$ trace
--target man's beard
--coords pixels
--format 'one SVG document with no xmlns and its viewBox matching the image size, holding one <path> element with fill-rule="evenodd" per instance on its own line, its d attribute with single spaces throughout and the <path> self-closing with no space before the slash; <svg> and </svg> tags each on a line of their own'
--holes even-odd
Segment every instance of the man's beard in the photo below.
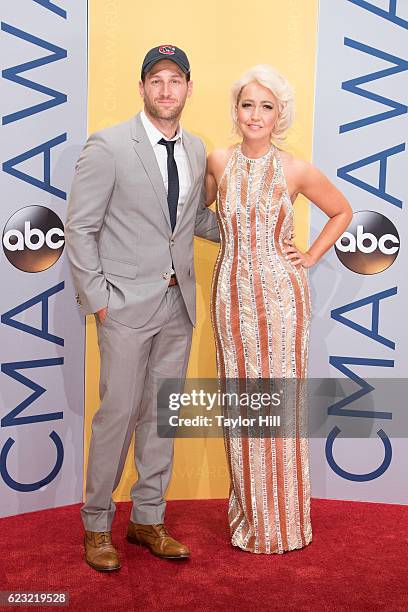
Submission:
<svg viewBox="0 0 408 612">
<path fill-rule="evenodd" d="M 152 104 L 149 99 L 145 96 L 144 101 L 145 108 L 149 115 L 156 119 L 171 121 L 178 119 L 180 117 L 185 104 L 185 99 L 177 106 L 170 109 L 161 108 L 157 105 Z"/>
</svg>

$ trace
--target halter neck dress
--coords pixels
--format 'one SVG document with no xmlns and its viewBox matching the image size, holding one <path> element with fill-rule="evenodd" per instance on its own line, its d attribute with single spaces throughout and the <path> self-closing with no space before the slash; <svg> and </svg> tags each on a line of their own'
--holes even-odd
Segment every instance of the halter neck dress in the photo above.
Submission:
<svg viewBox="0 0 408 612">
<path fill-rule="evenodd" d="M 285 257 L 284 240 L 292 237 L 294 228 L 294 213 L 287 187 L 279 152 L 273 145 L 262 158 L 252 159 L 243 155 L 240 145 L 235 145 L 219 185 L 217 200 L 217 213 L 221 236 L 221 245 L 213 277 L 211 314 L 215 334 L 218 376 L 224 391 L 243 384 L 249 379 L 260 379 L 265 384 L 274 379 L 288 379 L 289 384 L 283 424 L 278 435 L 251 436 L 251 432 L 241 436 L 232 435 L 230 428 L 224 427 L 224 437 L 231 480 L 228 516 L 232 545 L 256 553 L 281 553 L 306 546 L 312 539 L 310 516 L 310 493 L 306 406 L 305 395 L 301 381 L 306 377 L 310 312 L 310 304 L 307 274 L 302 267 L 296 267 Z"/>
</svg>

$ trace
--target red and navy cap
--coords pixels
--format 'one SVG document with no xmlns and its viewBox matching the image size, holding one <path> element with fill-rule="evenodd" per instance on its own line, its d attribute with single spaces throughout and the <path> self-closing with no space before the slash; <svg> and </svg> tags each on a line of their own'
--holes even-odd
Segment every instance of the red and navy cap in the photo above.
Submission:
<svg viewBox="0 0 408 612">
<path fill-rule="evenodd" d="M 150 50 L 146 55 L 143 62 L 141 70 L 141 78 L 143 79 L 144 75 L 158 62 L 165 59 L 175 62 L 185 74 L 190 74 L 190 65 L 186 53 L 179 48 L 173 45 L 161 45 Z"/>
</svg>

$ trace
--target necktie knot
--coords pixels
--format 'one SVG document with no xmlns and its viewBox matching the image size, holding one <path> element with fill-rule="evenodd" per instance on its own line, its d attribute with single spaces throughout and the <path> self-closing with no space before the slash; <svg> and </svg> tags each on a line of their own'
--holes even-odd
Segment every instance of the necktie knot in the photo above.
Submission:
<svg viewBox="0 0 408 612">
<path fill-rule="evenodd" d="M 174 149 L 176 142 L 175 140 L 167 140 L 163 138 L 157 142 L 160 144 L 166 147 L 168 155 L 170 154 L 174 155 Z"/>
</svg>

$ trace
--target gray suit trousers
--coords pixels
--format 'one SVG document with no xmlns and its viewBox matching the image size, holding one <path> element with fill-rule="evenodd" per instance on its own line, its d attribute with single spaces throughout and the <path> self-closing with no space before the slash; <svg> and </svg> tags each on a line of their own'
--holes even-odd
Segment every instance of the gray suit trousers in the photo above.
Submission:
<svg viewBox="0 0 408 612">
<path fill-rule="evenodd" d="M 131 520 L 136 523 L 149 524 L 163 523 L 165 504 L 164 496 L 171 476 L 173 457 L 173 438 L 159 438 L 157 432 L 155 381 L 165 378 L 185 378 L 191 345 L 192 325 L 178 285 L 169 287 L 159 307 L 146 324 L 140 328 L 131 328 L 111 318 L 108 314 L 102 325 L 97 320 L 98 339 L 101 359 L 100 388 L 101 404 L 93 419 L 88 463 L 85 504 L 80 508 L 85 529 L 93 531 L 110 531 L 115 509 L 112 494 L 120 480 L 133 433 L 135 433 L 135 464 L 138 474 L 138 480 L 131 489 L 132 509 Z"/>
</svg>

